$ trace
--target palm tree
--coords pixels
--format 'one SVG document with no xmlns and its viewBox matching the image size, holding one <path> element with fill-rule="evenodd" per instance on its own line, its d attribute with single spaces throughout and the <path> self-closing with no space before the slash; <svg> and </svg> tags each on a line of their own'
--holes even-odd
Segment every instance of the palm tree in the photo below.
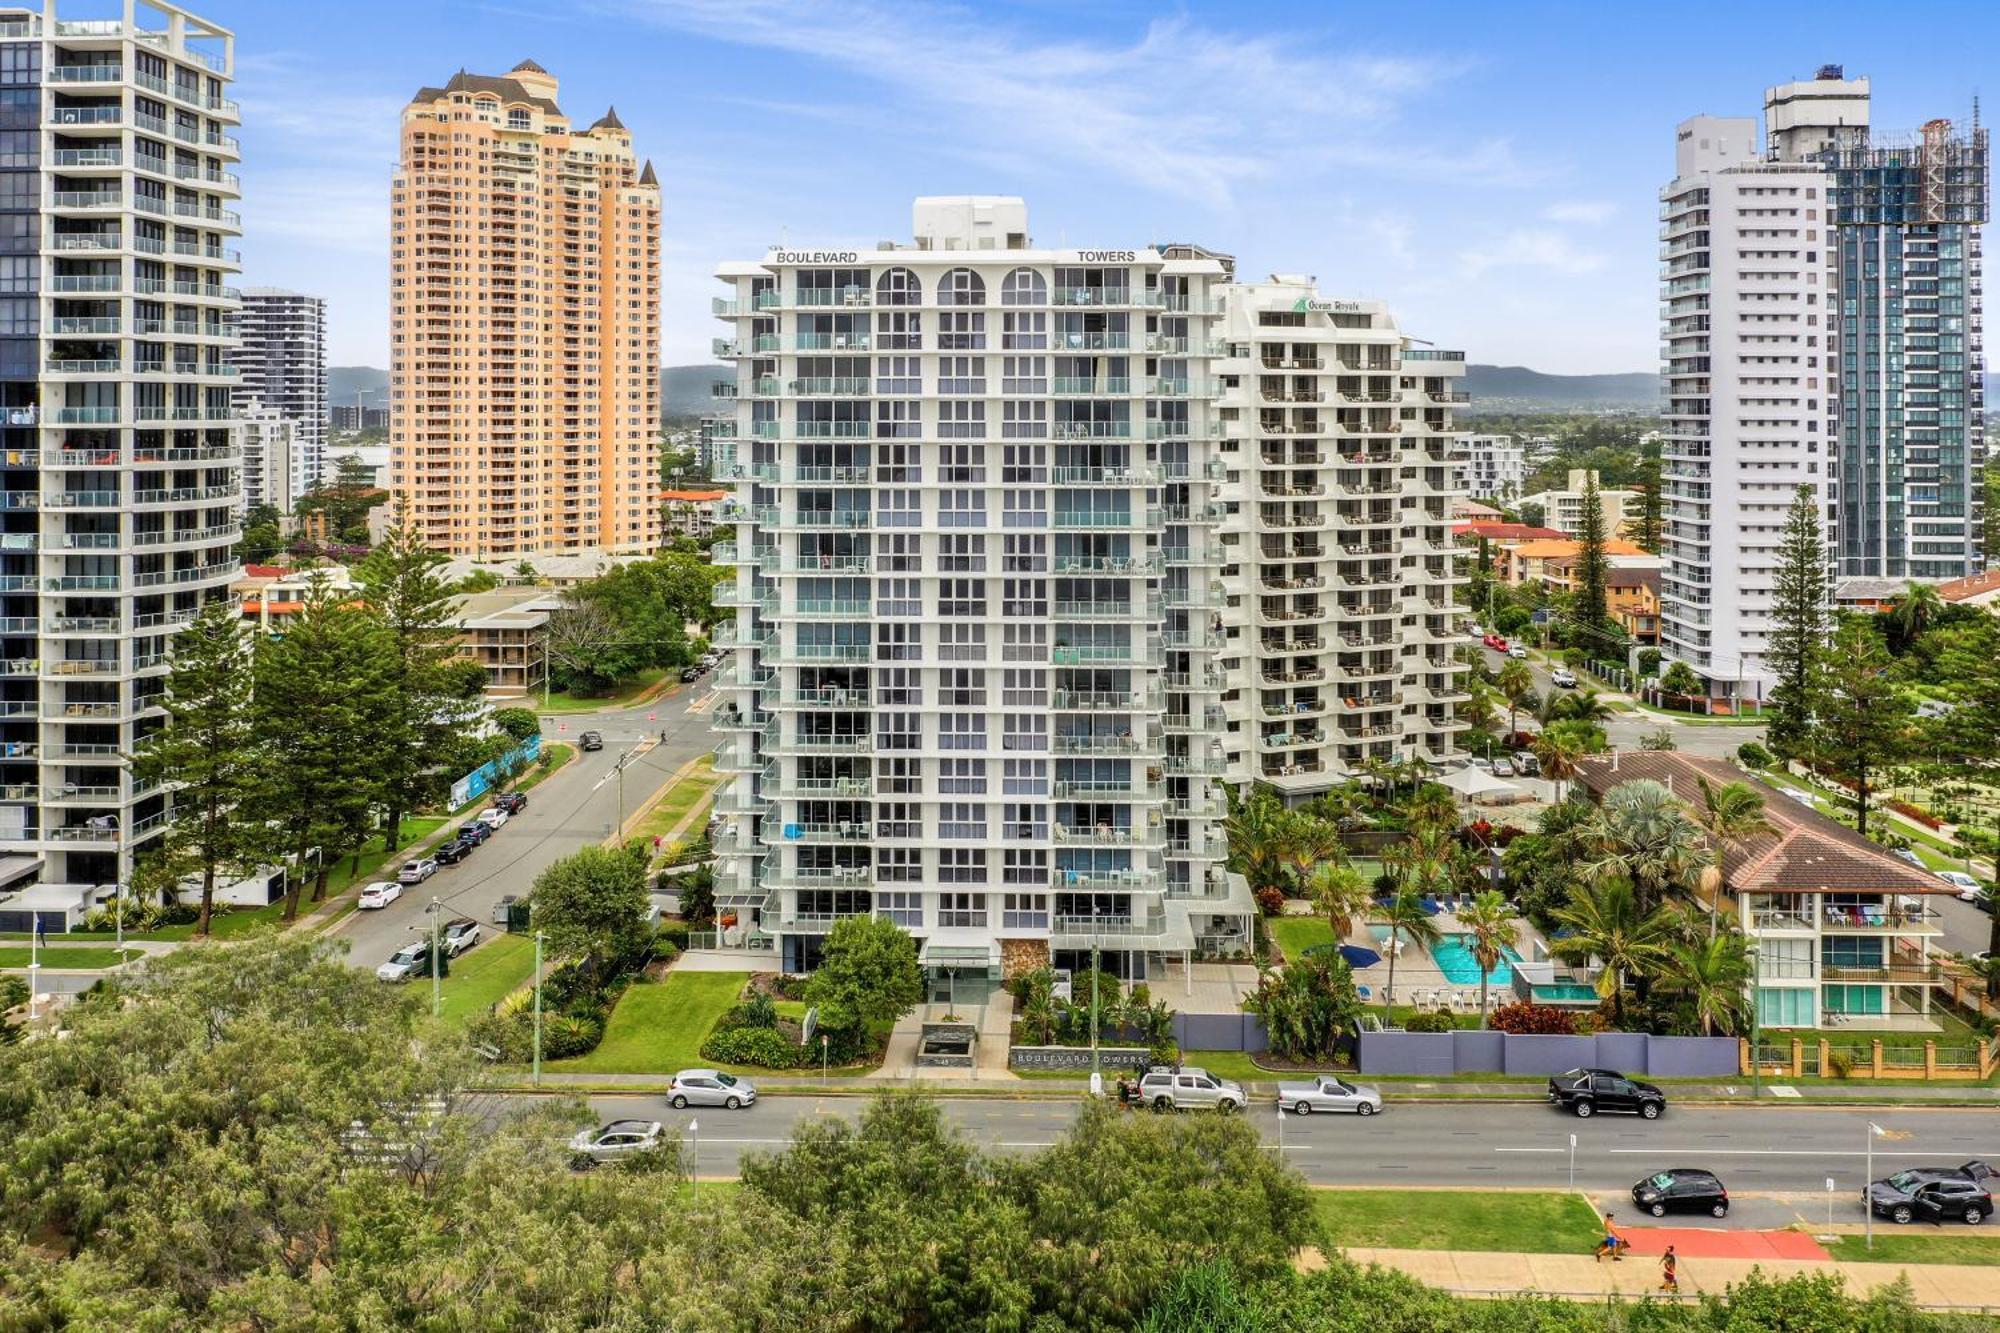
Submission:
<svg viewBox="0 0 2000 1333">
<path fill-rule="evenodd" d="M 1245 793 L 1234 787 L 1224 787 L 1228 809 L 1223 822 L 1233 868 L 1244 875 L 1253 893 L 1260 888 L 1282 885 L 1285 871 L 1284 852 L 1286 809 L 1274 789 L 1257 783 Z"/>
<path fill-rule="evenodd" d="M 1657 782 L 1639 780 L 1620 784 L 1608 791 L 1581 835 L 1590 859 L 1579 869 L 1583 877 L 1597 882 L 1619 877 L 1631 884 L 1642 912 L 1650 912 L 1665 902 L 1672 891 L 1686 888 L 1707 858 L 1698 830 L 1673 794 Z"/>
<path fill-rule="evenodd" d="M 1316 909 L 1327 916 L 1334 944 L 1338 946 L 1349 937 L 1366 914 L 1371 903 L 1371 887 L 1357 870 L 1345 863 L 1327 862 L 1315 868 L 1311 877 L 1311 897 Z"/>
<path fill-rule="evenodd" d="M 1575 774 L 1581 761 L 1588 752 L 1581 736 L 1571 728 L 1559 724 L 1545 729 L 1536 736 L 1531 747 L 1541 767 L 1543 776 L 1555 783 L 1556 801 L 1559 805 L 1564 798 L 1564 783 Z"/>
<path fill-rule="evenodd" d="M 1281 857 L 1290 868 L 1295 891 L 1304 894 L 1316 867 L 1327 864 L 1340 864 L 1346 857 L 1337 826 L 1327 821 L 1298 811 L 1288 811 L 1280 825 Z"/>
<path fill-rule="evenodd" d="M 1739 780 L 1719 785 L 1712 785 L 1705 776 L 1697 779 L 1703 802 L 1694 817 L 1708 838 L 1713 855 L 1713 882 L 1710 887 L 1708 938 L 1712 940 L 1716 937 L 1720 893 L 1726 885 L 1726 858 L 1734 848 L 1754 836 L 1773 832 L 1773 826 L 1764 814 L 1765 800 L 1750 784 Z"/>
<path fill-rule="evenodd" d="M 1674 986 L 1689 996 L 1705 1037 L 1714 1035 L 1717 1026 L 1733 1031 L 1746 1006 L 1746 984 L 1751 971 L 1742 936 L 1732 932 L 1695 942 L 1672 946 Z"/>
<path fill-rule="evenodd" d="M 1571 720 L 1600 723 L 1613 716 L 1613 711 L 1599 691 L 1586 689 L 1568 694 L 1563 716 Z"/>
<path fill-rule="evenodd" d="M 1389 963 L 1385 996 L 1385 1013 L 1393 1007 L 1397 943 L 1400 939 L 1406 945 L 1420 945 L 1427 949 L 1436 944 L 1442 936 L 1440 930 L 1416 893 L 1403 889 L 1385 907 L 1385 921 L 1391 928 L 1385 947 Z"/>
<path fill-rule="evenodd" d="M 1603 968 L 1596 985 L 1598 996 L 1612 1000 L 1614 1023 L 1623 1024 L 1623 991 L 1626 978 L 1647 978 L 1666 964 L 1678 923 L 1673 913 L 1663 910 L 1644 914 L 1629 882 L 1616 878 L 1582 885 L 1569 903 L 1551 912 L 1553 919 L 1570 933 L 1550 942 L 1550 952 L 1567 963 L 1582 964 L 1595 957 Z"/>
<path fill-rule="evenodd" d="M 1884 626 L 1893 652 L 1899 656 L 1908 650 L 1922 634 L 1935 624 L 1944 610 L 1944 606 L 1934 586 L 1911 581 L 1903 596 L 1896 601 L 1885 619 Z"/>
<path fill-rule="evenodd" d="M 1450 789 L 1440 784 L 1422 784 L 1404 805 L 1403 813 L 1409 827 L 1413 829 L 1432 827 L 1456 830 L 1459 820 L 1459 809 L 1457 799 Z"/>
<path fill-rule="evenodd" d="M 1497 891 L 1488 890 L 1478 894 L 1470 905 L 1460 910 L 1457 920 L 1470 934 L 1470 951 L 1481 970 L 1480 1026 L 1483 1030 L 1487 1024 L 1490 975 L 1509 948 L 1518 943 L 1519 927 L 1503 895 Z"/>
<path fill-rule="evenodd" d="M 1496 677 L 1496 686 L 1508 705 L 1508 731 L 1511 738 L 1516 729 L 1516 718 L 1522 703 L 1534 692 L 1532 675 L 1525 661 L 1510 658 L 1500 669 Z"/>
<path fill-rule="evenodd" d="M 1474 682 L 1469 688 L 1469 697 L 1458 705 L 1458 717 L 1469 724 L 1472 730 L 1483 732 L 1491 727 L 1496 715 L 1491 692 L 1485 687 Z"/>
</svg>

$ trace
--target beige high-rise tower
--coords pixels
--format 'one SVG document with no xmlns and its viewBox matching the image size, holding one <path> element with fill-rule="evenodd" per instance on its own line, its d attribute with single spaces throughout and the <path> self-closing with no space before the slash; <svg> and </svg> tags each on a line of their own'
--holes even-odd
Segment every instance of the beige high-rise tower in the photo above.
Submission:
<svg viewBox="0 0 2000 1333">
<path fill-rule="evenodd" d="M 442 88 L 421 88 L 403 114 L 400 167 L 392 193 L 391 338 L 391 484 L 436 549 L 489 558 L 553 549 L 650 549 L 658 537 L 660 190 L 650 162 L 641 166 L 616 111 L 575 130 L 556 104 L 557 79 L 530 60 L 501 78 L 459 72 Z"/>
</svg>

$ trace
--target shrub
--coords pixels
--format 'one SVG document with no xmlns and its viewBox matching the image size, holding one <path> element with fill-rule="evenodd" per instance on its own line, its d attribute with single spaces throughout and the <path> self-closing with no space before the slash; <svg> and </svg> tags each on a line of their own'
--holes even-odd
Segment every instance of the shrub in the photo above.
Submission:
<svg viewBox="0 0 2000 1333">
<path fill-rule="evenodd" d="M 1576 1017 L 1572 1012 L 1553 1006 L 1518 1002 L 1497 1007 L 1491 1015 L 1490 1028 L 1511 1034 L 1572 1035 L 1577 1031 Z"/>
<path fill-rule="evenodd" d="M 1644 648 L 1637 654 L 1640 675 L 1653 676 L 1658 673 L 1661 661 L 1661 654 L 1658 649 L 1650 648 Z"/>
<path fill-rule="evenodd" d="M 1380 896 L 1392 895 L 1398 890 L 1399 882 L 1396 876 L 1392 873 L 1385 871 L 1375 877 L 1372 886 L 1375 895 Z"/>
<path fill-rule="evenodd" d="M 1407 1031 L 1421 1033 L 1440 1033 L 1453 1031 L 1456 1026 L 1452 1016 L 1447 1013 L 1433 1011 L 1418 1013 L 1409 1017 L 1404 1026 Z"/>
<path fill-rule="evenodd" d="M 672 940 L 663 935 L 656 935 L 653 948 L 653 957 L 656 962 L 671 963 L 679 957 L 682 951 L 681 947 Z"/>
<path fill-rule="evenodd" d="M 1751 740 L 1739 746 L 1736 753 L 1739 761 L 1747 770 L 1767 769 L 1776 762 L 1774 755 L 1762 745 Z"/>
<path fill-rule="evenodd" d="M 776 1070 L 799 1068 L 808 1063 L 808 1051 L 773 1028 L 755 1027 L 736 1027 L 712 1032 L 700 1049 L 701 1058 L 723 1064 L 751 1065 Z"/>
<path fill-rule="evenodd" d="M 656 932 L 656 938 L 673 944 L 682 951 L 687 947 L 690 931 L 688 922 L 668 920 L 660 923 Z"/>
<path fill-rule="evenodd" d="M 25 980 L 14 975 L 0 976 L 0 1012 L 26 1004 L 30 996 L 30 988 Z"/>
<path fill-rule="evenodd" d="M 1906 801 L 1892 800 L 1887 803 L 1890 809 L 1911 819 L 1933 830 L 1940 828 L 1942 822 L 1927 811 Z"/>
<path fill-rule="evenodd" d="M 1853 1058 L 1847 1052 L 1829 1049 L 1828 1056 L 1829 1073 L 1834 1077 L 1845 1079 L 1851 1077 L 1854 1067 Z"/>
<path fill-rule="evenodd" d="M 804 999 L 807 977 L 803 975 L 789 974 L 777 974 L 771 982 L 768 989 L 779 998 L 796 1001 Z"/>
<path fill-rule="evenodd" d="M 1257 889 L 1254 896 L 1260 911 L 1266 916 L 1277 916 L 1283 911 L 1284 895 L 1280 889 L 1270 886 L 1265 886 Z"/>
<path fill-rule="evenodd" d="M 596 1017 L 566 1012 L 552 1015 L 545 1013 L 543 1019 L 543 1059 L 558 1059 L 584 1055 L 595 1049 L 602 1039 L 604 1028 L 602 1020 Z"/>
</svg>

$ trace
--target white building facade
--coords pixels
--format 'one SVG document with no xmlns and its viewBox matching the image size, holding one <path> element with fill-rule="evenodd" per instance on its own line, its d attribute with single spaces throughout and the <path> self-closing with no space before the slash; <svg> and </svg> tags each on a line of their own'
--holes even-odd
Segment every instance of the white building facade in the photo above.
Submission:
<svg viewBox="0 0 2000 1333">
<path fill-rule="evenodd" d="M 1466 461 L 1461 473 L 1463 488 L 1472 499 L 1512 502 L 1520 496 L 1527 474 L 1525 446 L 1514 436 L 1501 434 L 1474 434 L 1463 437 Z"/>
<path fill-rule="evenodd" d="M 1624 524 L 1638 514 L 1640 493 L 1634 490 L 1604 487 L 1593 471 L 1580 469 L 1569 469 L 1565 487 L 1538 492 L 1520 497 L 1521 507 L 1538 506 L 1543 512 L 1542 525 L 1573 536 L 1581 533 L 1584 512 L 1585 488 L 1593 480 L 1598 481 L 1598 507 L 1605 536 L 1610 539 L 1620 536 Z"/>
<path fill-rule="evenodd" d="M 241 499 L 241 511 L 262 505 L 272 506 L 282 515 L 290 515 L 299 493 L 294 482 L 299 450 L 297 439 L 301 423 L 253 399 L 248 405 L 238 408 L 242 422 L 243 457 Z"/>
<path fill-rule="evenodd" d="M 737 534 L 714 548 L 739 574 L 719 595 L 738 610 L 719 687 L 717 766 L 727 774 L 717 893 L 729 938 L 770 944 L 787 972 L 811 969 L 838 918 L 872 911 L 909 928 L 941 996 L 1040 964 L 1084 966 L 1094 943 L 1110 971 L 1154 977 L 1169 959 L 1247 948 L 1252 905 L 1241 877 L 1225 873 L 1221 781 L 1260 774 L 1301 793 L 1336 780 L 1342 758 L 1407 747 L 1404 757 L 1449 752 L 1452 731 L 1422 694 L 1385 704 L 1390 731 L 1344 738 L 1332 683 L 1344 662 L 1360 684 L 1440 681 L 1449 709 L 1447 611 L 1430 618 L 1423 596 L 1448 597 L 1450 457 L 1425 458 L 1427 426 L 1448 421 L 1450 361 L 1414 359 L 1379 309 L 1357 306 L 1339 326 L 1307 283 L 1259 294 L 1229 286 L 1229 262 L 1198 248 L 1035 249 L 1019 199 L 919 199 L 912 243 L 865 250 L 783 250 L 717 270 L 731 292 L 715 308 L 732 329 L 715 351 L 736 364 L 734 417 L 713 431 L 720 477 L 736 488 L 720 519 Z M 1343 571 L 1366 596 L 1404 566 L 1439 570 L 1439 583 L 1349 627 L 1338 618 Z"/>
<path fill-rule="evenodd" d="M 325 458 L 328 425 L 325 338 L 326 303 L 323 298 L 281 288 L 247 288 L 243 295 L 242 344 L 231 356 L 239 371 L 235 402 L 242 409 L 258 402 L 294 423 L 293 456 L 288 467 L 294 494 L 304 494 L 330 479 Z"/>
</svg>

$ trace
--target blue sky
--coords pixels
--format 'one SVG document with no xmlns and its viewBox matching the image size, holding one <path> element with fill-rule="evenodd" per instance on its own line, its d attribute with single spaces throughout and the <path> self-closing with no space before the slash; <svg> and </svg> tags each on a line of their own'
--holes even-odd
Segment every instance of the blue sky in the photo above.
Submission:
<svg viewBox="0 0 2000 1333">
<path fill-rule="evenodd" d="M 1022 194 L 1038 243 L 1106 246 L 1185 238 L 1237 253 L 1244 273 L 1311 272 L 1330 295 L 1386 298 L 1406 330 L 1484 360 L 1568 373 L 1654 369 L 1657 357 L 1655 192 L 1671 172 L 1674 123 L 1692 113 L 1755 115 L 1765 87 L 1837 61 L 1873 79 L 1877 127 L 1908 129 L 1935 115 L 1966 119 L 2000 37 L 2000 6 L 1928 4 L 1908 23 L 1889 4 L 1697 4 L 1373 3 L 1148 5 L 1041 0 L 956 6 L 815 0 L 348 0 L 337 6 L 277 0 L 210 0 L 207 15 L 237 30 L 244 153 L 245 282 L 325 293 L 334 363 L 386 365 L 387 199 L 400 110 L 414 90 L 465 68 L 495 75 L 532 56 L 561 79 L 563 109 L 584 124 L 614 103 L 664 182 L 665 356 L 669 365 L 709 360 L 711 266 L 780 243 L 868 243 L 907 236 L 909 199 L 919 194 Z"/>
</svg>

